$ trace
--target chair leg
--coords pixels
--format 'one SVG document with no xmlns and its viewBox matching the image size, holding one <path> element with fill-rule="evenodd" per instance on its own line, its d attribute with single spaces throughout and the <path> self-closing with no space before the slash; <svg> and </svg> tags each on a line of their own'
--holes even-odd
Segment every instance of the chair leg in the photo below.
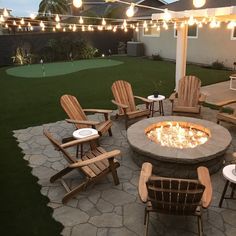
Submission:
<svg viewBox="0 0 236 236">
<path fill-rule="evenodd" d="M 149 235 L 148 234 L 149 218 L 149 211 L 147 211 L 146 207 L 145 209 L 145 236 Z"/>
<path fill-rule="evenodd" d="M 112 131 L 110 127 L 108 130 L 109 136 L 112 136 Z"/>
<path fill-rule="evenodd" d="M 234 198 L 234 194 L 236 186 L 236 184 L 232 183 L 232 188 L 230 196 L 230 198 Z"/>
<path fill-rule="evenodd" d="M 114 158 L 112 158 L 108 160 L 109 162 L 110 170 L 112 174 L 115 186 L 116 185 L 120 184 L 119 183 L 119 179 L 118 176 L 117 171 L 114 165 Z"/>
<path fill-rule="evenodd" d="M 50 178 L 50 182 L 52 183 L 56 181 L 58 179 L 65 175 L 71 171 L 75 169 L 68 167 L 67 167 L 65 168 L 54 175 Z"/>
<path fill-rule="evenodd" d="M 202 216 L 200 216 L 202 215 L 198 216 L 198 230 L 199 236 L 203 236 L 203 232 L 202 221 Z"/>
<path fill-rule="evenodd" d="M 76 187 L 72 190 L 66 194 L 64 196 L 62 200 L 63 205 L 64 204 L 71 198 L 79 192 L 85 189 L 87 185 L 87 182 L 85 182 L 81 184 L 77 187 Z"/>
<path fill-rule="evenodd" d="M 228 179 L 225 184 L 224 189 L 222 193 L 221 198 L 219 203 L 219 207 L 221 208 L 223 200 L 224 200 L 225 194 L 227 190 L 229 183 Z"/>
</svg>

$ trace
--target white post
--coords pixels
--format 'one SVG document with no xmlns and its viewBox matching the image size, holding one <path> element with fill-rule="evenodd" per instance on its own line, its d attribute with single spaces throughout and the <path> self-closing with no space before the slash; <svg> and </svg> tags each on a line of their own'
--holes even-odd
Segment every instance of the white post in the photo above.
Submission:
<svg viewBox="0 0 236 236">
<path fill-rule="evenodd" d="M 178 27 L 177 32 L 177 38 L 176 57 L 176 65 L 175 84 L 175 90 L 179 89 L 178 88 L 178 83 L 180 79 L 186 75 L 186 69 L 187 51 L 187 45 L 188 25 L 184 23 L 184 27 Z"/>
</svg>

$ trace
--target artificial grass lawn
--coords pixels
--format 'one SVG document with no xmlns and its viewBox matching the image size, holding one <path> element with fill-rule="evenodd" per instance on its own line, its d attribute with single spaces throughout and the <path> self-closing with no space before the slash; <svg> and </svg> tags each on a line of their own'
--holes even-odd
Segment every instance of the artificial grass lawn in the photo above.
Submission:
<svg viewBox="0 0 236 236">
<path fill-rule="evenodd" d="M 40 186 L 36 183 L 37 179 L 30 174 L 31 168 L 27 167 L 27 162 L 23 160 L 21 151 L 12 135 L 12 130 L 16 130 L 64 119 L 65 115 L 60 106 L 59 101 L 60 96 L 64 94 L 72 94 L 76 96 L 84 108 L 114 108 L 110 101 L 112 96 L 110 87 L 115 80 L 123 79 L 131 82 L 135 95 L 146 96 L 150 94 L 155 90 L 151 81 L 162 81 L 159 92 L 167 96 L 174 90 L 175 66 L 172 62 L 154 61 L 140 58 L 118 57 L 114 58 L 125 63 L 112 67 L 85 70 L 78 72 L 61 76 L 44 78 L 17 78 L 6 74 L 6 68 L 0 68 L 0 85 L 1 91 L 0 96 L 1 104 L 0 141 L 1 149 L 0 165 L 1 169 L 0 180 L 1 185 L 0 230 L 0 235 L 30 235 L 51 236 L 59 235 L 63 227 L 51 218 L 52 210 L 47 206 L 48 199 L 40 194 Z M 221 71 L 208 69 L 190 65 L 187 69 L 187 74 L 192 74 L 197 76 L 202 80 L 202 84 L 205 85 L 227 80 L 231 71 Z"/>
<path fill-rule="evenodd" d="M 82 70 L 106 67 L 118 65 L 123 63 L 122 62 L 114 60 L 100 59 L 92 59 L 90 60 L 79 60 L 70 62 L 66 62 L 48 63 L 42 65 L 40 64 L 29 65 L 21 66 L 10 68 L 6 70 L 7 74 L 10 75 L 18 77 L 29 78 L 38 78 L 54 76 L 66 75 L 67 74 L 77 72 Z"/>
</svg>

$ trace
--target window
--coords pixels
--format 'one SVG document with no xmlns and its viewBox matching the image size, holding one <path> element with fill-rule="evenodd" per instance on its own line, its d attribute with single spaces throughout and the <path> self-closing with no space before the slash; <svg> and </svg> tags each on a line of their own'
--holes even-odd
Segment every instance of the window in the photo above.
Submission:
<svg viewBox="0 0 236 236">
<path fill-rule="evenodd" d="M 160 30 L 157 30 L 157 27 L 150 27 L 148 28 L 146 29 L 148 30 L 143 29 L 143 35 L 146 36 L 156 37 L 160 37 Z"/>
<path fill-rule="evenodd" d="M 188 38 L 198 38 L 198 29 L 197 25 L 192 25 L 194 26 L 188 26 Z M 174 37 L 177 38 L 177 31 L 175 28 L 174 33 Z"/>
<path fill-rule="evenodd" d="M 232 30 L 231 38 L 232 40 L 236 40 L 236 25 Z"/>
</svg>

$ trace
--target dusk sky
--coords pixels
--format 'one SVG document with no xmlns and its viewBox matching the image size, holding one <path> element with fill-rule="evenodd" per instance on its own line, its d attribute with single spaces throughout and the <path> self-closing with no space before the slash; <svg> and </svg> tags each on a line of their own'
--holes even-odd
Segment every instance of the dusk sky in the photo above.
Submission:
<svg viewBox="0 0 236 236">
<path fill-rule="evenodd" d="M 40 0 L 0 0 L 0 8 L 8 8 L 12 10 L 12 15 L 17 16 L 30 16 L 30 13 L 36 12 L 38 11 L 38 7 L 40 2 Z M 168 2 L 172 2 L 175 0 L 165 0 Z"/>
</svg>

